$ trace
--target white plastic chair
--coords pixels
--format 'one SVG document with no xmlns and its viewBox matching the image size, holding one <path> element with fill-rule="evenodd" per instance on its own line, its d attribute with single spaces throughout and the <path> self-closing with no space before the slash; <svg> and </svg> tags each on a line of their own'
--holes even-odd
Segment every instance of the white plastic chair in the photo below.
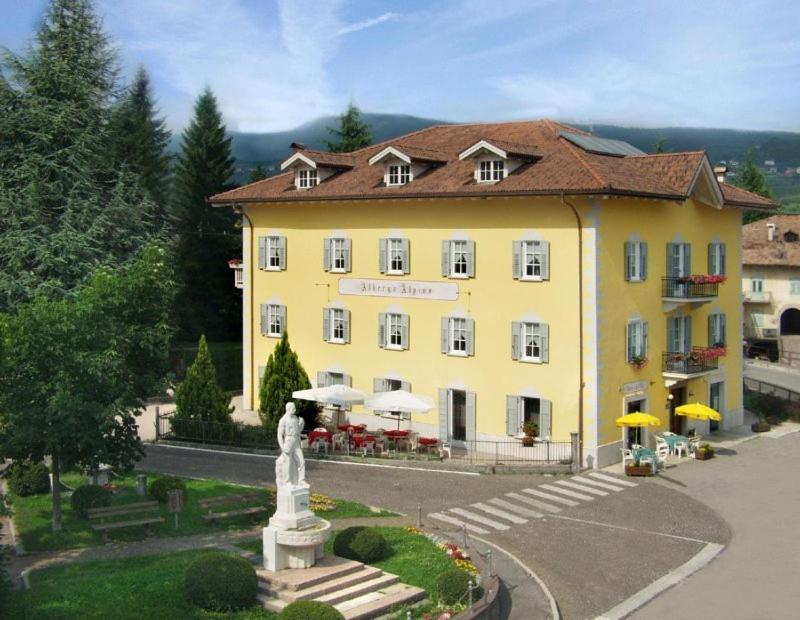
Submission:
<svg viewBox="0 0 800 620">
<path fill-rule="evenodd" d="M 439 447 L 439 452 L 440 458 L 444 458 L 445 453 L 447 456 L 447 458 L 451 459 L 452 455 L 451 451 L 452 447 L 449 442 L 440 442 Z"/>
<path fill-rule="evenodd" d="M 656 454 L 657 460 L 658 465 L 665 467 L 666 465 L 669 454 L 669 448 L 667 444 L 662 439 L 661 442 L 657 442 Z"/>
<path fill-rule="evenodd" d="M 340 432 L 333 435 L 333 450 L 345 451 L 346 447 L 347 437 L 346 433 Z"/>
<path fill-rule="evenodd" d="M 328 453 L 329 445 L 328 441 L 324 438 L 317 438 L 311 445 L 311 449 L 318 454 L 322 450 L 327 455 Z"/>
<path fill-rule="evenodd" d="M 696 452 L 699 447 L 701 440 L 700 436 L 694 436 L 689 439 L 688 446 L 688 453 L 691 458 L 696 458 Z"/>
<path fill-rule="evenodd" d="M 674 444 L 674 451 L 675 455 L 679 457 L 688 455 L 688 446 L 687 442 L 681 441 Z"/>
<path fill-rule="evenodd" d="M 625 449 L 621 449 L 623 466 L 624 468 L 628 462 L 634 465 L 635 459 L 631 449 Z"/>
<path fill-rule="evenodd" d="M 374 457 L 375 455 L 376 442 L 373 440 L 366 442 L 362 443 L 360 448 L 362 453 L 362 456 L 366 457 L 367 453 L 371 453 Z"/>
</svg>

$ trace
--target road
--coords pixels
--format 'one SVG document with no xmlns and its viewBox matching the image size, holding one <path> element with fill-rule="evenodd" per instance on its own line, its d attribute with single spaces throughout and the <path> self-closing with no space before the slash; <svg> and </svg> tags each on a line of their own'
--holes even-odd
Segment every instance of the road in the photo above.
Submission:
<svg viewBox="0 0 800 620">
<path fill-rule="evenodd" d="M 791 369 L 787 367 L 782 367 L 774 364 L 770 365 L 766 365 L 754 362 L 745 362 L 744 377 L 753 379 L 800 393 L 800 369 Z"/>
</svg>

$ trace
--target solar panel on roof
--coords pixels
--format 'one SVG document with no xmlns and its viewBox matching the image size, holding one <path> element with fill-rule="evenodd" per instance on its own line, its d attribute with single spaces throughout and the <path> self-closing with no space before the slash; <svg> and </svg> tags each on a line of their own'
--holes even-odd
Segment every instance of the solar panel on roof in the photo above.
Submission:
<svg viewBox="0 0 800 620">
<path fill-rule="evenodd" d="M 614 156 L 641 155 L 646 154 L 627 142 L 568 132 L 561 132 L 560 135 L 582 149 L 588 152 Z"/>
</svg>

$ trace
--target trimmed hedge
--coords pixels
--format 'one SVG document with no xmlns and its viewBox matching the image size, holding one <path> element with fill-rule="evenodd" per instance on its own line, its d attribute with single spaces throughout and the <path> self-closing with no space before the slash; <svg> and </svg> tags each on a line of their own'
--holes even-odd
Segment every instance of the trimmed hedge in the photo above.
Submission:
<svg viewBox="0 0 800 620">
<path fill-rule="evenodd" d="M 372 562 L 382 559 L 387 555 L 389 548 L 381 532 L 376 528 L 370 528 L 363 526 L 353 526 L 343 530 L 335 537 L 333 546 L 334 554 L 341 557 L 366 563 Z"/>
<path fill-rule="evenodd" d="M 184 480 L 180 478 L 171 476 L 163 476 L 154 479 L 150 484 L 149 489 L 150 496 L 161 503 L 167 503 L 167 492 L 175 489 L 186 490 L 186 484 Z"/>
<path fill-rule="evenodd" d="M 44 463 L 27 460 L 16 461 L 9 466 L 6 476 L 8 480 L 8 485 L 11 491 L 16 495 L 21 497 L 47 493 L 50 491 L 49 471 L 47 467 Z"/>
<path fill-rule="evenodd" d="M 472 578 L 468 573 L 460 569 L 452 569 L 441 573 L 434 579 L 434 593 L 438 600 L 448 605 L 454 604 L 460 601 L 466 603 L 468 596 L 468 586 L 469 582 Z M 482 595 L 482 589 L 474 586 L 473 591 L 473 601 L 477 601 Z"/>
<path fill-rule="evenodd" d="M 258 579 L 255 569 L 251 563 L 241 557 L 221 552 L 207 552 L 188 565 L 184 579 L 184 589 L 187 599 L 193 604 L 206 610 L 223 612 L 237 610 L 253 606 L 256 602 L 256 597 L 258 590 Z"/>
<path fill-rule="evenodd" d="M 111 506 L 112 493 L 107 489 L 102 486 L 87 484 L 77 488 L 72 494 L 70 501 L 73 511 L 79 516 L 84 519 L 88 518 L 88 513 L 89 509 Z"/>
<path fill-rule="evenodd" d="M 305 600 L 298 600 L 286 606 L 278 615 L 279 620 L 344 620 L 344 616 L 339 611 L 329 604 L 317 601 Z"/>
</svg>

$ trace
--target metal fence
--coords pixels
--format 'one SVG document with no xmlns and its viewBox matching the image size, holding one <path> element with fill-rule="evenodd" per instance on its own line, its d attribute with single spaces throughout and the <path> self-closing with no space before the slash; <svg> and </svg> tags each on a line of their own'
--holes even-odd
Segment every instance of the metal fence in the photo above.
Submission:
<svg viewBox="0 0 800 620">
<path fill-rule="evenodd" d="M 240 422 L 221 423 L 196 420 L 189 420 L 176 418 L 170 413 L 157 415 L 156 424 L 156 440 L 169 440 L 226 445 L 250 448 L 277 449 L 278 447 L 275 437 L 259 426 L 247 425 Z"/>
<path fill-rule="evenodd" d="M 697 283 L 686 277 L 662 277 L 662 297 L 684 299 L 714 297 L 718 297 L 719 287 L 719 283 Z"/>
<path fill-rule="evenodd" d="M 492 464 L 496 465 L 526 463 L 565 464 L 572 463 L 572 442 L 538 441 L 530 446 L 523 445 L 521 441 L 495 441 L 473 440 L 464 442 L 464 447 L 452 447 L 452 458 L 466 461 L 472 464 Z"/>
<path fill-rule="evenodd" d="M 669 372 L 690 375 L 717 369 L 719 365 L 719 361 L 717 357 L 712 357 L 706 354 L 707 347 L 692 347 L 691 352 L 666 352 L 662 354 L 662 372 Z"/>
</svg>

